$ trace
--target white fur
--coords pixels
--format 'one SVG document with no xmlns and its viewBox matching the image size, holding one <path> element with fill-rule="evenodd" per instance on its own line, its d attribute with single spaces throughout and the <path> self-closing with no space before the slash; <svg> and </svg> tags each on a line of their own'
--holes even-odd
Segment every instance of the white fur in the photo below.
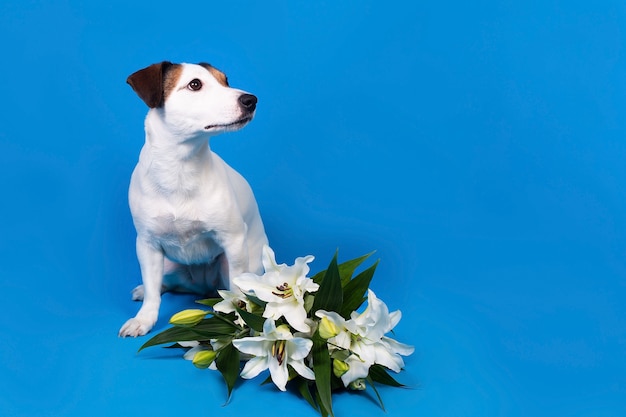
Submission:
<svg viewBox="0 0 626 417">
<path fill-rule="evenodd" d="M 243 91 L 221 85 L 207 69 L 199 65 L 184 64 L 176 86 L 161 107 L 150 108 L 145 121 L 146 140 L 131 179 L 129 191 L 129 202 L 137 234 L 136 248 L 143 281 L 143 290 L 140 286 L 133 291 L 133 299 L 144 299 L 138 314 L 126 322 L 119 331 L 120 336 L 138 336 L 148 333 L 157 320 L 162 291 L 174 290 L 204 293 L 213 289 L 230 287 L 230 280 L 244 272 L 262 273 L 261 253 L 267 239 L 252 190 L 244 178 L 209 149 L 208 138 L 223 132 L 240 128 L 251 119 L 254 113 L 247 114 L 237 102 Z M 199 91 L 192 91 L 187 86 L 192 79 L 199 79 L 203 85 Z"/>
</svg>

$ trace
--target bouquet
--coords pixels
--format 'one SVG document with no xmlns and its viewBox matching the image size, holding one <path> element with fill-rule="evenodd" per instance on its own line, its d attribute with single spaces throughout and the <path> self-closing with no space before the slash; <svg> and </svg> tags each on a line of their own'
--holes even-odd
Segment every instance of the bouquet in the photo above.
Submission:
<svg viewBox="0 0 626 417">
<path fill-rule="evenodd" d="M 390 375 L 389 371 L 400 372 L 404 366 L 403 356 L 412 355 L 414 348 L 386 336 L 401 319 L 401 311 L 391 312 L 369 287 L 378 262 L 354 276 L 356 270 L 371 254 L 339 264 L 335 255 L 326 270 L 309 277 L 309 265 L 314 256 L 298 257 L 293 265 L 277 264 L 273 250 L 266 245 L 263 250 L 264 275 L 246 273 L 234 278 L 233 282 L 238 288 L 218 291 L 219 297 L 197 301 L 210 309 L 188 309 L 175 314 L 170 321 L 173 326 L 154 336 L 143 345 L 140 350 L 151 346 L 175 343 L 169 347 L 188 349 L 183 358 L 190 360 L 196 367 L 218 370 L 225 380 L 229 399 L 239 376 L 250 380 L 269 368 L 269 376 L 265 382 L 273 382 L 279 390 L 286 391 L 289 384 L 314 408 L 324 416 L 333 415 L 332 392 L 343 389 L 358 390 L 373 389 L 380 404 L 385 409 L 375 384 L 403 387 Z M 366 309 L 361 307 L 367 301 Z"/>
</svg>

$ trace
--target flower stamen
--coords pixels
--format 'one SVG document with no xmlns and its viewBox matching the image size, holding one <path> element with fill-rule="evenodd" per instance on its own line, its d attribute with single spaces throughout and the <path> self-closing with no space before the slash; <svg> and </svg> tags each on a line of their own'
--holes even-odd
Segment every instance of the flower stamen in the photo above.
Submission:
<svg viewBox="0 0 626 417">
<path fill-rule="evenodd" d="M 272 346 L 271 353 L 272 356 L 276 358 L 280 366 L 283 362 L 285 358 L 284 356 L 285 352 L 285 340 L 280 340 L 275 342 Z"/>
<path fill-rule="evenodd" d="M 290 287 L 288 283 L 285 282 L 281 285 L 275 287 L 279 291 L 277 292 L 272 292 L 272 294 L 283 299 L 289 298 L 289 297 L 293 296 L 293 288 Z"/>
</svg>

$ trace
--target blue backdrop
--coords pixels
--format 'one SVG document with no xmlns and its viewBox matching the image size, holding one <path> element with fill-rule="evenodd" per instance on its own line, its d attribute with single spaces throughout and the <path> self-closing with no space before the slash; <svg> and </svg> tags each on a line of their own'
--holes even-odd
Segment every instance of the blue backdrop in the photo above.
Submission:
<svg viewBox="0 0 626 417">
<path fill-rule="evenodd" d="M 626 192 L 626 54 L 626 7 L 622 1 L 326 2 L 139 2 L 3 1 L 0 5 L 0 184 L 2 188 L 0 256 L 0 412 L 1 416 L 222 415 L 317 414 L 302 401 L 256 380 L 239 385 L 229 406 L 219 373 L 198 370 L 172 352 L 158 348 L 136 354 L 145 339 L 117 339 L 118 327 L 139 309 L 128 293 L 140 281 L 126 192 L 143 140 L 144 105 L 124 82 L 128 74 L 157 61 L 210 62 L 227 73 L 231 83 L 260 97 L 256 119 L 245 130 L 214 138 L 211 147 L 252 183 L 278 261 L 291 263 L 296 256 L 316 255 L 313 270 L 324 269 L 337 247 L 343 260 L 374 250 L 381 262 L 371 288 L 392 308 L 404 312 L 394 337 L 417 347 L 399 378 L 411 390 L 381 389 L 389 416 L 622 416 L 626 414 Z M 384 415 L 371 396 L 341 395 L 335 399 L 336 415 Z M 171 314 L 193 304 L 193 297 L 166 295 L 156 331 L 164 329 Z"/>
</svg>

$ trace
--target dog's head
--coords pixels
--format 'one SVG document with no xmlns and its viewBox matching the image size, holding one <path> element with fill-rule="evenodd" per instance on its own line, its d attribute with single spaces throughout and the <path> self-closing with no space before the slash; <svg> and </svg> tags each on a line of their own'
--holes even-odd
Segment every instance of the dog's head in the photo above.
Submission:
<svg viewBox="0 0 626 417">
<path fill-rule="evenodd" d="M 257 101 L 256 96 L 230 87 L 225 74 L 209 64 L 175 64 L 165 61 L 142 69 L 130 75 L 127 81 L 142 100 L 151 108 L 159 112 L 164 122 L 182 134 L 194 135 L 202 131 L 212 135 L 242 128 L 254 117 Z"/>
</svg>

